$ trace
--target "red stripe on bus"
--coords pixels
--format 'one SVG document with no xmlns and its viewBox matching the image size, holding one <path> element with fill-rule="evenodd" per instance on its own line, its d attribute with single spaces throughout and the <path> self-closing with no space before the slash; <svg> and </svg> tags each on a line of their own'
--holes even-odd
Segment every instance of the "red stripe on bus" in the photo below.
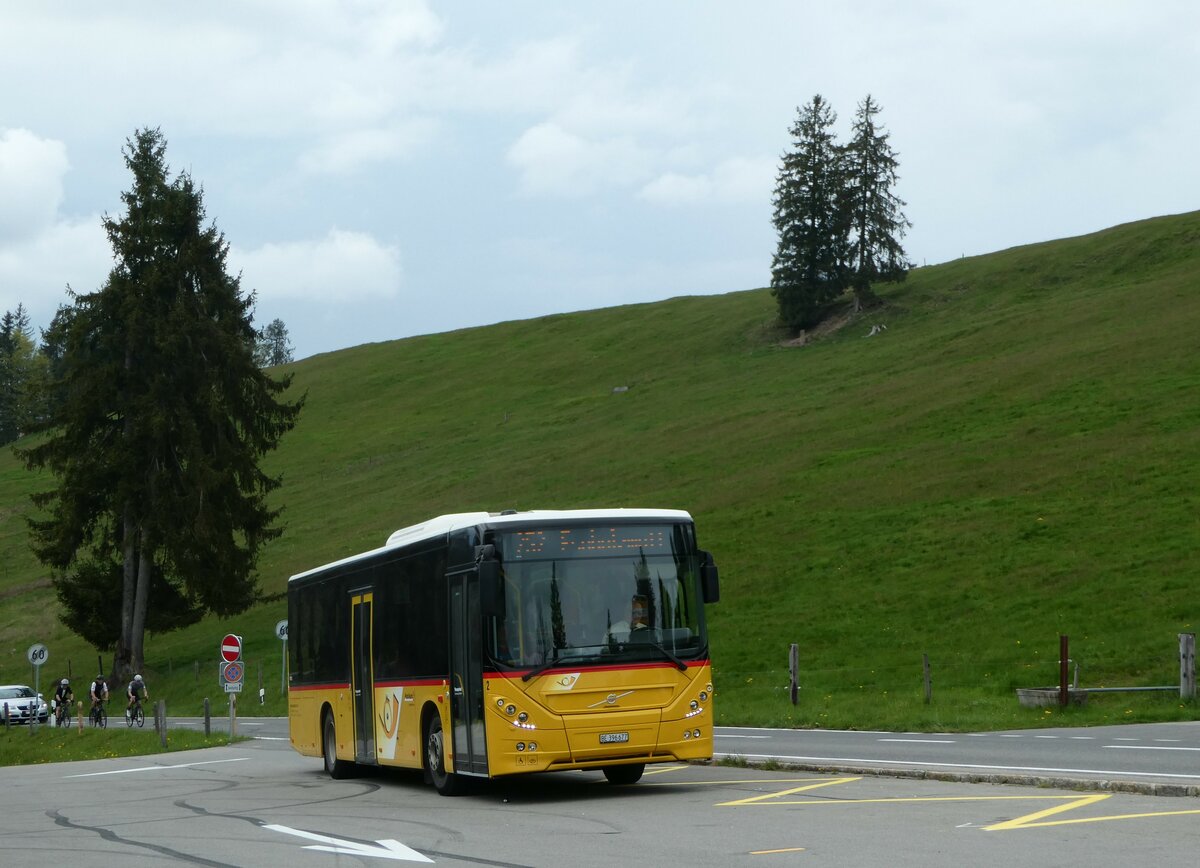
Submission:
<svg viewBox="0 0 1200 868">
<path fill-rule="evenodd" d="M 539 675 L 566 672 L 622 671 L 664 668 L 677 668 L 671 663 L 664 661 L 654 661 L 645 663 L 615 664 L 599 666 L 595 665 L 579 666 L 572 666 L 568 664 L 557 665 L 542 671 Z M 533 669 L 525 669 L 506 672 L 492 671 L 486 672 L 484 676 L 491 676 L 512 679 L 520 678 Z M 710 665 L 710 660 L 686 661 L 688 668 L 697 668 Z"/>
<path fill-rule="evenodd" d="M 429 678 L 403 680 L 375 680 L 375 688 L 429 687 L 427 686 L 442 686 L 448 682 L 448 677 L 431 677 Z"/>
</svg>

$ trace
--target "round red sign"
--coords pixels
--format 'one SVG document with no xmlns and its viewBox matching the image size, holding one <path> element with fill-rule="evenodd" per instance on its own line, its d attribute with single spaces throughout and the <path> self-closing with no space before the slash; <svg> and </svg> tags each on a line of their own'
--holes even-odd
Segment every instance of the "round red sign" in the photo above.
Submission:
<svg viewBox="0 0 1200 868">
<path fill-rule="evenodd" d="M 224 661 L 232 663 L 238 661 L 241 656 L 242 642 L 241 638 L 233 634 L 227 634 L 223 639 L 221 645 L 221 656 Z"/>
</svg>

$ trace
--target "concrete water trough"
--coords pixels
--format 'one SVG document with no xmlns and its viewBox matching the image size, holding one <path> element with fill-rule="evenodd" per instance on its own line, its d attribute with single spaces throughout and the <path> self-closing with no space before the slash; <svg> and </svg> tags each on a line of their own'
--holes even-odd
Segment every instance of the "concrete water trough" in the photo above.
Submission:
<svg viewBox="0 0 1200 868">
<path fill-rule="evenodd" d="M 1017 688 L 1016 693 L 1021 706 L 1028 707 L 1056 706 L 1060 704 L 1060 687 L 1044 687 L 1042 688 Z M 1073 688 L 1068 688 L 1068 705 L 1083 706 L 1087 704 L 1088 693 L 1087 689 Z"/>
</svg>

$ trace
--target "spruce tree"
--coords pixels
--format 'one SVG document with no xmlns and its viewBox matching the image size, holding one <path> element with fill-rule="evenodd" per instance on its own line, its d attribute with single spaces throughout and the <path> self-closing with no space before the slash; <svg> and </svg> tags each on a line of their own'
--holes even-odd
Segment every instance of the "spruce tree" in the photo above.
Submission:
<svg viewBox="0 0 1200 868">
<path fill-rule="evenodd" d="M 258 333 L 255 351 L 256 360 L 260 367 L 272 367 L 284 364 L 290 363 L 294 360 L 293 351 L 286 326 L 281 319 L 276 318 Z"/>
<path fill-rule="evenodd" d="M 38 356 L 28 313 L 20 302 L 15 311 L 6 312 L 0 320 L 0 444 L 12 443 L 29 430 L 35 415 L 35 404 L 38 398 L 39 375 L 44 369 L 44 361 Z"/>
<path fill-rule="evenodd" d="M 777 301 L 782 322 L 791 329 L 809 328 L 819 320 L 823 306 L 845 290 L 847 254 L 841 155 L 832 131 L 837 115 L 819 93 L 800 110 L 791 131 L 793 149 L 783 155 L 773 197 L 773 223 L 778 234 L 778 246 L 772 262 L 771 290 Z"/>
<path fill-rule="evenodd" d="M 858 106 L 850 140 L 844 148 L 845 172 L 845 208 L 850 228 L 850 283 L 855 295 L 855 310 L 875 305 L 878 300 L 872 289 L 874 283 L 903 281 L 910 266 L 900 240 L 911 225 L 901 210 L 905 203 L 892 192 L 897 180 L 898 159 L 889 142 L 889 134 L 875 122 L 881 107 L 868 94 Z"/>
<path fill-rule="evenodd" d="M 63 619 L 119 617 L 114 670 L 120 679 L 143 667 L 145 630 L 171 609 L 168 627 L 187 622 L 208 611 L 225 617 L 249 608 L 259 597 L 254 569 L 261 546 L 282 533 L 265 498 L 280 482 L 261 471 L 259 461 L 295 423 L 303 401 L 283 401 L 291 377 L 271 378 L 255 364 L 251 303 L 227 268 L 228 243 L 214 225 L 206 226 L 201 192 L 185 172 L 172 179 L 165 158 L 166 143 L 159 130 L 139 130 L 123 150 L 134 183 L 122 196 L 126 211 L 118 220 L 106 216 L 103 222 L 116 262 L 101 289 L 76 297 L 72 313 L 65 317 L 56 391 L 61 400 L 48 418 L 49 434 L 42 443 L 22 452 L 29 467 L 50 469 L 57 478 L 56 488 L 33 496 L 43 515 L 30 520 L 34 552 L 54 570 L 56 587 L 68 613 Z M 94 609 L 96 600 L 118 588 L 120 604 Z"/>
</svg>

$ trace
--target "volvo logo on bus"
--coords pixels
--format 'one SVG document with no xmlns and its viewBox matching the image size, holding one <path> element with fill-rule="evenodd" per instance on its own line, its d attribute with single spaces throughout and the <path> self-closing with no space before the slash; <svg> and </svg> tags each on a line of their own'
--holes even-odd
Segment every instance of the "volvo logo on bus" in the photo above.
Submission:
<svg viewBox="0 0 1200 868">
<path fill-rule="evenodd" d="M 604 699 L 590 705 L 589 708 L 594 708 L 603 705 L 613 706 L 621 699 L 632 694 L 634 691 L 630 690 L 623 693 L 617 694 L 614 693 L 610 694 Z"/>
</svg>

